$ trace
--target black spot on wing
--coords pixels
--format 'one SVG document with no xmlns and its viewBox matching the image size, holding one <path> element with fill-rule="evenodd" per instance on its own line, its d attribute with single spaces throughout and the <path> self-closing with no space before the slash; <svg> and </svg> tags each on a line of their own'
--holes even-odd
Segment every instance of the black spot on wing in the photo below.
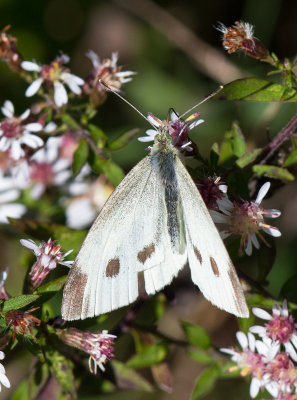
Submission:
<svg viewBox="0 0 297 400">
<path fill-rule="evenodd" d="M 152 243 L 149 245 L 144 247 L 144 249 L 138 253 L 137 258 L 143 265 L 146 261 L 146 260 L 150 258 L 155 251 L 155 247 L 154 243 Z"/>
<path fill-rule="evenodd" d="M 118 275 L 119 274 L 120 266 L 120 262 L 118 258 L 114 259 L 110 259 L 108 262 L 105 273 L 106 275 L 106 277 L 114 277 Z"/>
<path fill-rule="evenodd" d="M 193 247 L 194 253 L 196 257 L 200 263 L 201 265 L 202 263 L 202 257 L 200 252 L 194 244 Z"/>
<path fill-rule="evenodd" d="M 210 257 L 210 261 L 213 272 L 215 276 L 219 277 L 220 275 L 220 273 L 216 262 L 213 257 Z"/>
</svg>

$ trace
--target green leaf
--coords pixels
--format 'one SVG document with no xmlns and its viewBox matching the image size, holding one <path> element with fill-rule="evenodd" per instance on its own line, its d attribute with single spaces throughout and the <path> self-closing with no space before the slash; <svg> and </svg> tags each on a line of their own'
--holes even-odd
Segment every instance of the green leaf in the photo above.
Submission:
<svg viewBox="0 0 297 400">
<path fill-rule="evenodd" d="M 281 290 L 281 296 L 295 303 L 297 303 L 297 289 L 296 291 L 297 283 L 297 274 L 295 274 L 286 281 L 283 286 Z"/>
<path fill-rule="evenodd" d="M 46 355 L 48 362 L 49 360 L 51 370 L 53 374 L 59 383 L 67 393 L 74 395 L 75 391 L 75 379 L 73 373 L 73 363 L 63 355 L 57 351 L 48 351 Z"/>
<path fill-rule="evenodd" d="M 89 152 L 89 149 L 87 141 L 85 139 L 81 139 L 83 140 L 80 140 L 79 144 L 74 154 L 73 159 L 72 168 L 74 176 L 77 176 L 81 169 L 87 161 Z"/>
<path fill-rule="evenodd" d="M 148 392 L 152 392 L 153 388 L 151 384 L 143 377 L 133 369 L 126 366 L 126 364 L 115 360 L 110 361 L 116 377 L 117 386 L 121 389 L 142 390 Z"/>
<path fill-rule="evenodd" d="M 228 379 L 235 378 L 240 376 L 240 368 L 236 369 L 233 369 L 232 367 L 236 366 L 236 364 L 235 363 L 231 361 L 228 361 L 222 365 L 219 365 L 220 371 L 220 378 Z M 246 317 L 245 320 L 247 320 Z M 231 368 L 231 372 L 230 369 L 230 367 Z"/>
<path fill-rule="evenodd" d="M 10 398 L 10 400 L 29 400 L 28 393 L 28 389 L 29 384 L 27 379 L 23 381 L 22 381 L 14 392 Z"/>
<path fill-rule="evenodd" d="M 124 174 L 121 168 L 111 160 L 109 159 L 103 159 L 98 156 L 92 149 L 88 160 L 92 168 L 97 172 L 101 174 L 104 174 L 109 181 L 110 181 L 112 185 L 117 186 L 121 181 L 124 177 Z"/>
<path fill-rule="evenodd" d="M 237 122 L 233 122 L 232 127 L 230 133 L 230 138 L 234 155 L 238 158 L 245 154 L 246 152 L 246 146 L 245 139 L 239 126 Z"/>
<path fill-rule="evenodd" d="M 296 149 L 292 151 L 286 159 L 283 165 L 284 167 L 289 166 L 297 163 L 297 149 Z"/>
<path fill-rule="evenodd" d="M 209 364 L 214 362 L 215 361 L 207 352 L 198 350 L 189 350 L 188 353 L 191 358 L 195 361 L 202 364 Z"/>
<path fill-rule="evenodd" d="M 33 295 L 23 295 L 17 296 L 8 300 L 4 301 L 2 312 L 7 312 L 13 310 L 17 310 L 26 306 L 32 303 L 37 300 L 40 296 L 35 294 L 31 294 Z"/>
<path fill-rule="evenodd" d="M 164 343 L 157 343 L 159 344 L 154 344 L 147 347 L 142 351 L 137 354 L 133 357 L 127 362 L 127 366 L 133 368 L 143 368 L 148 367 L 161 362 L 164 360 L 167 354 L 168 350 L 167 345 Z"/>
<path fill-rule="evenodd" d="M 105 145 L 107 140 L 107 136 L 105 134 L 100 128 L 95 125 L 89 123 L 88 128 L 90 135 L 99 148 L 104 148 Z"/>
<path fill-rule="evenodd" d="M 269 102 L 274 101 L 297 101 L 297 93 L 295 89 L 291 89 L 284 85 L 269 81 L 261 79 L 255 78 L 245 78 L 243 79 L 236 80 L 224 86 L 224 87 L 215 97 L 216 99 L 221 100 L 225 100 L 232 101 L 236 100 L 253 101 Z"/>
<path fill-rule="evenodd" d="M 211 340 L 208 334 L 200 326 L 194 325 L 190 323 L 185 321 L 181 321 L 181 325 L 186 337 L 190 344 L 191 344 L 199 348 L 206 349 L 210 348 Z"/>
<path fill-rule="evenodd" d="M 76 130 L 80 130 L 80 125 L 68 114 L 62 114 L 60 117 L 63 122 L 64 123 L 70 128 Z"/>
<path fill-rule="evenodd" d="M 121 149 L 127 145 L 129 143 L 139 134 L 140 130 L 141 129 L 135 128 L 124 133 L 120 136 L 114 140 L 108 145 L 108 149 L 112 151 Z"/>
<path fill-rule="evenodd" d="M 194 389 L 191 396 L 191 400 L 195 400 L 200 398 L 209 393 L 213 388 L 216 382 L 220 375 L 219 373 L 219 369 L 217 365 L 214 365 L 209 368 L 203 371 L 201 375 L 198 378 L 195 383 Z"/>
<path fill-rule="evenodd" d="M 41 240 L 47 240 L 51 238 L 58 241 L 61 246 L 63 251 L 74 250 L 73 254 L 77 253 L 80 248 L 83 241 L 86 235 L 86 230 L 74 230 L 62 225 L 51 224 L 44 222 L 38 222 L 34 220 L 24 219 L 19 219 L 9 218 L 11 224 L 19 231 L 26 234 L 31 237 Z"/>
<path fill-rule="evenodd" d="M 56 293 L 62 289 L 67 278 L 67 274 L 53 281 L 51 281 L 41 286 L 35 290 L 35 293 L 42 295 L 41 298 L 42 303 L 43 303 L 53 297 Z"/>
<path fill-rule="evenodd" d="M 261 153 L 262 149 L 260 148 L 256 149 L 254 149 L 242 155 L 236 162 L 236 163 L 240 168 L 244 168 L 245 167 L 249 164 L 253 162 L 258 156 Z"/>
<path fill-rule="evenodd" d="M 294 176 L 287 169 L 270 165 L 254 165 L 253 168 L 253 172 L 261 176 L 263 175 L 269 177 L 269 178 L 285 180 L 289 181 L 293 181 L 295 179 Z"/>
</svg>

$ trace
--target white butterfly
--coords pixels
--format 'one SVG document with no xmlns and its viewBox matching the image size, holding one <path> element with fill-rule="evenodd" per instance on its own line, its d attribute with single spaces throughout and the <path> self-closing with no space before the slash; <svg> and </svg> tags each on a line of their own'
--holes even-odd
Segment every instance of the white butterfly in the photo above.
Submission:
<svg viewBox="0 0 297 400">
<path fill-rule="evenodd" d="M 138 296 L 138 274 L 143 273 L 146 293 L 150 295 L 156 293 L 169 284 L 188 261 L 191 272 L 191 278 L 208 300 L 216 306 L 240 317 L 248 317 L 249 313 L 243 292 L 232 262 L 199 192 L 181 160 L 179 151 L 174 146 L 166 124 L 160 127 L 148 156 L 138 163 L 122 181 L 109 198 L 90 230 L 70 271 L 63 293 L 62 316 L 65 320 L 83 319 L 106 313 L 134 302 Z"/>
</svg>

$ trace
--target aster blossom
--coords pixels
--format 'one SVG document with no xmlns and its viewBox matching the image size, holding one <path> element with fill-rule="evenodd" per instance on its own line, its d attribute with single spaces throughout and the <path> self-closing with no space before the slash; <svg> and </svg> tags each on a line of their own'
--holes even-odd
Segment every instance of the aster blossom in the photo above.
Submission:
<svg viewBox="0 0 297 400">
<path fill-rule="evenodd" d="M 286 300 L 284 301 L 282 307 L 277 303 L 272 307 L 272 315 L 265 310 L 256 307 L 252 309 L 253 314 L 259 318 L 268 321 L 264 326 L 256 325 L 250 328 L 250 332 L 257 333 L 261 337 L 267 337 L 279 343 L 284 346 L 285 350 L 296 363 L 297 361 L 297 351 L 296 353 L 297 345 L 297 324 L 294 319 L 292 315 L 289 315 L 288 309 Z"/>
<path fill-rule="evenodd" d="M 3 365 L 3 364 L 0 363 L 0 393 L 1 391 L 1 385 L 5 386 L 6 388 L 10 388 L 10 382 L 6 375 L 5 368 Z M 0 351 L 0 360 L 3 360 L 5 356 L 4 352 Z"/>
<path fill-rule="evenodd" d="M 38 136 L 33 134 L 33 132 L 40 132 L 43 128 L 41 124 L 37 122 L 30 122 L 30 110 L 28 109 L 19 116 L 15 115 L 14 107 L 11 101 L 6 100 L 1 110 L 5 117 L 7 117 L 0 122 L 0 151 L 6 152 L 6 151 L 10 150 L 11 157 L 16 161 L 25 155 L 25 152 L 22 146 L 25 145 L 31 148 L 35 149 L 43 145 L 43 140 Z"/>
<path fill-rule="evenodd" d="M 155 116 L 151 113 L 148 113 L 147 119 L 156 129 L 150 129 L 146 131 L 146 136 L 137 138 L 141 142 L 147 142 L 154 141 L 155 136 L 159 133 L 160 129 L 166 129 L 172 138 L 175 147 L 179 148 L 180 150 L 193 151 L 188 135 L 189 132 L 198 125 L 205 121 L 201 119 L 195 121 L 190 124 L 189 122 L 200 115 L 199 113 L 195 113 L 190 116 L 185 120 L 180 119 L 179 115 L 176 112 L 172 111 L 170 116 L 170 120 L 161 120 Z"/>
<path fill-rule="evenodd" d="M 208 209 L 213 210 L 219 210 L 219 206 L 227 197 L 226 192 L 227 194 L 227 185 L 223 182 L 222 182 L 220 177 L 214 178 L 208 177 L 201 180 L 195 182 L 198 189 Z"/>
<path fill-rule="evenodd" d="M 43 84 L 47 88 L 53 89 L 54 93 L 54 101 L 57 107 L 61 107 L 68 102 L 68 96 L 64 85 L 66 84 L 72 93 L 79 95 L 82 93 L 81 87 L 84 83 L 83 79 L 69 72 L 69 69 L 63 65 L 68 63 L 70 59 L 67 55 L 61 55 L 48 65 L 41 66 L 34 62 L 28 61 L 23 61 L 21 65 L 24 70 L 37 74 L 37 78 L 30 84 L 25 93 L 25 97 L 31 97 L 37 93 Z"/>
<path fill-rule="evenodd" d="M 89 366 L 90 372 L 96 374 L 98 366 L 103 372 L 105 369 L 104 364 L 113 357 L 113 350 L 114 340 L 117 336 L 110 334 L 109 335 L 107 330 L 104 330 L 100 333 L 94 333 L 86 331 L 81 331 L 75 328 L 70 328 L 68 329 L 58 329 L 56 332 L 62 341 L 68 345 L 79 349 L 89 354 Z"/>
<path fill-rule="evenodd" d="M 43 240 L 39 246 L 31 239 L 21 239 L 20 241 L 23 246 L 28 248 L 34 253 L 37 258 L 31 269 L 29 274 L 32 287 L 35 288 L 39 286 L 44 280 L 50 271 L 56 268 L 58 264 L 64 265 L 71 268 L 73 261 L 64 261 L 64 259 L 74 250 L 70 250 L 65 253 L 61 252 L 61 246 L 57 244 L 51 239 L 46 242 Z"/>
<path fill-rule="evenodd" d="M 262 230 L 266 233 L 272 236 L 277 237 L 281 236 L 281 232 L 277 228 L 267 224 L 264 220 L 264 217 L 269 218 L 278 218 L 281 214 L 280 210 L 273 209 L 265 210 L 260 205 L 263 199 L 267 193 L 270 187 L 270 182 L 266 182 L 259 190 L 256 200 L 253 202 L 249 202 L 244 200 L 231 202 L 228 198 L 224 199 L 219 205 L 220 212 L 216 211 L 211 211 L 211 215 L 215 223 L 220 224 L 224 224 L 226 228 L 220 232 L 223 239 L 233 234 L 241 236 L 240 248 L 239 251 L 241 252 L 243 246 L 247 255 L 252 255 L 252 246 L 259 249 L 260 245 L 257 236 L 268 246 L 269 245 L 259 231 Z"/>
<path fill-rule="evenodd" d="M 41 321 L 30 313 L 34 312 L 41 307 L 36 307 L 24 312 L 20 310 L 12 310 L 5 313 L 5 319 L 7 325 L 13 327 L 13 342 L 16 334 L 27 335 L 31 336 L 36 343 L 37 341 L 31 329 L 35 326 L 40 326 Z"/>
<path fill-rule="evenodd" d="M 18 218 L 22 216 L 26 211 L 26 206 L 20 203 L 14 203 L 20 196 L 20 190 L 16 186 L 14 178 L 10 177 L 3 176 L 3 173 L 0 172 L 0 223 L 8 223 L 8 217 L 14 218 Z"/>
</svg>

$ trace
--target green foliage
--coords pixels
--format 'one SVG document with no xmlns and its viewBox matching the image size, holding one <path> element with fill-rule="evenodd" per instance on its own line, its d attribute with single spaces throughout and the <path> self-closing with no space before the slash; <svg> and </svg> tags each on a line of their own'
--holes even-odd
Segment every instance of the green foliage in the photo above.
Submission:
<svg viewBox="0 0 297 400">
<path fill-rule="evenodd" d="M 217 365 L 214 365 L 204 370 L 200 376 L 197 379 L 195 383 L 194 389 L 192 393 L 191 400 L 195 400 L 201 398 L 210 392 L 213 388 L 216 382 L 220 375 L 219 373 L 219 369 Z"/>
<path fill-rule="evenodd" d="M 187 339 L 189 343 L 196 347 L 203 349 L 208 349 L 210 345 L 211 341 L 209 335 L 200 327 L 189 323 L 185 321 L 182 321 L 181 324 Z"/>
<path fill-rule="evenodd" d="M 8 300 L 3 303 L 3 307 L 1 311 L 6 312 L 13 310 L 17 310 L 27 306 L 28 305 L 36 301 L 40 296 L 36 294 L 31 294 L 33 295 L 23 295 L 17 296 Z"/>
<path fill-rule="evenodd" d="M 166 343 L 159 343 L 157 344 L 153 344 L 145 348 L 134 356 L 127 362 L 127 366 L 133 368 L 143 368 L 148 367 L 161 362 L 164 360 L 167 355 L 168 351 L 168 348 Z"/>
<path fill-rule="evenodd" d="M 74 175 L 77 176 L 81 170 L 81 169 L 87 161 L 89 153 L 89 148 L 86 140 L 82 139 L 79 143 L 78 147 L 75 152 L 73 158 L 72 170 Z"/>
</svg>

